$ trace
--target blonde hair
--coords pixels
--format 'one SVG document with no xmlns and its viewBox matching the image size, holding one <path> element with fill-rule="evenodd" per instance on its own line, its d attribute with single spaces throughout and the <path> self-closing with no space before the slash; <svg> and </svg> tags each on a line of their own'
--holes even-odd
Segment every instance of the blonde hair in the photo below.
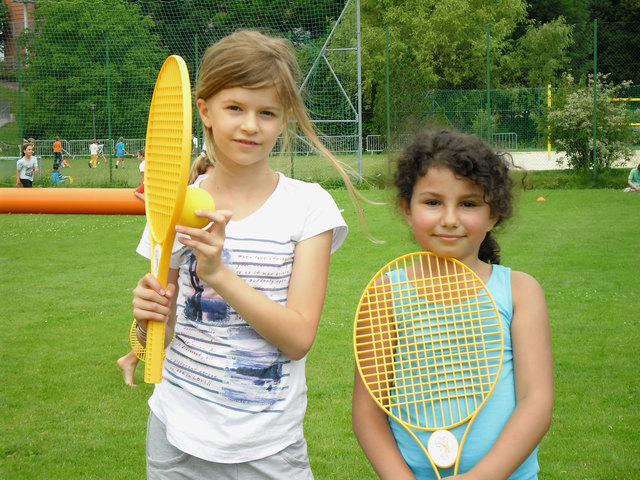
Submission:
<svg viewBox="0 0 640 480">
<path fill-rule="evenodd" d="M 205 173 L 209 168 L 214 166 L 213 162 L 204 152 L 198 156 L 191 166 L 189 176 L 188 183 L 191 184 L 201 175 Z"/>
<path fill-rule="evenodd" d="M 337 158 L 321 143 L 311 122 L 302 98 L 299 92 L 297 81 L 300 71 L 291 42 L 283 38 L 272 37 L 253 30 L 239 30 L 209 47 L 203 56 L 196 85 L 196 98 L 205 100 L 225 89 L 237 87 L 252 89 L 267 87 L 275 87 L 285 111 L 291 111 L 289 118 L 289 129 L 285 128 L 283 134 L 283 151 L 289 147 L 289 130 L 295 133 L 298 127 L 321 154 L 327 158 L 339 173 L 347 188 L 364 230 L 367 231 L 363 211 L 358 198 L 365 200 L 357 191 Z M 203 125 L 203 130 L 207 154 L 215 164 L 215 151 L 212 130 Z"/>
</svg>

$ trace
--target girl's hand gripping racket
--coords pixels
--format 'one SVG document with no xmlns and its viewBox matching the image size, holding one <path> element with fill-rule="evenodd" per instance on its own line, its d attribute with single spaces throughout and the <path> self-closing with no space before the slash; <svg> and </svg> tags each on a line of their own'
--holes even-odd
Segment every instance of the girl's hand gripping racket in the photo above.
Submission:
<svg viewBox="0 0 640 480">
<path fill-rule="evenodd" d="M 354 348 L 357 367 L 364 384 L 378 406 L 407 430 L 426 454 L 437 476 L 441 478 L 439 468 L 453 467 L 457 475 L 463 445 L 473 421 L 493 391 L 501 371 L 503 352 L 503 334 L 499 314 L 490 293 L 476 274 L 459 261 L 422 252 L 402 256 L 385 265 L 372 279 L 363 294 L 357 309 L 354 327 Z M 458 438 L 449 429 L 466 423 L 464 433 Z M 425 446 L 419 439 L 415 431 L 431 432 Z"/>
<path fill-rule="evenodd" d="M 151 272 L 165 288 L 166 288 L 170 261 L 175 235 L 175 226 L 182 213 L 190 165 L 192 117 L 190 80 L 186 64 L 180 56 L 172 55 L 164 62 L 157 79 L 150 107 L 147 127 L 145 147 L 145 204 L 147 221 L 150 234 L 151 254 Z M 160 321 L 149 321 L 147 329 L 145 375 L 143 380 L 148 383 L 157 383 L 161 382 L 165 337 L 165 323 Z"/>
</svg>

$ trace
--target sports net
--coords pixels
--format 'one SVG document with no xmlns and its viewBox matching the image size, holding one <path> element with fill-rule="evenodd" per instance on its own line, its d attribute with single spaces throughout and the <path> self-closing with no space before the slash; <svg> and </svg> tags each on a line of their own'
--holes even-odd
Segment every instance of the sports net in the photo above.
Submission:
<svg viewBox="0 0 640 480">
<path fill-rule="evenodd" d="M 240 28 L 253 28 L 289 39 L 294 45 L 305 83 L 303 94 L 312 117 L 331 150 L 353 150 L 357 142 L 357 88 L 355 36 L 353 18 L 356 12 L 350 0 L 323 0 L 311 2 L 273 1 L 248 2 L 244 0 L 174 0 L 152 1 L 83 0 L 61 1 L 39 0 L 32 6 L 30 26 L 16 37 L 15 72 L 19 98 L 18 137 L 35 139 L 37 156 L 49 156 L 56 135 L 61 138 L 64 150 L 71 155 L 88 154 L 90 144 L 94 138 L 104 147 L 104 154 L 112 154 L 119 137 L 123 137 L 128 152 L 135 153 L 144 143 L 147 116 L 156 76 L 165 58 L 173 53 L 186 60 L 194 88 L 200 59 L 208 46 L 224 36 Z M 201 127 L 197 114 L 194 118 L 194 133 L 201 139 Z M 301 141 L 299 149 L 308 150 L 307 142 Z"/>
</svg>

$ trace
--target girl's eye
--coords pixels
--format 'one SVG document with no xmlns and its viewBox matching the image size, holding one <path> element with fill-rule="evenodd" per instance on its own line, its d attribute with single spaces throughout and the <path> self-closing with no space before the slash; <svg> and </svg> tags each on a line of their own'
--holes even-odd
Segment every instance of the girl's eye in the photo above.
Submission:
<svg viewBox="0 0 640 480">
<path fill-rule="evenodd" d="M 462 202 L 462 204 L 461 205 L 466 208 L 472 208 L 478 205 L 474 202 L 470 201 L 465 201 L 467 202 Z"/>
<path fill-rule="evenodd" d="M 241 110 L 240 107 L 239 107 L 235 105 L 231 105 L 227 107 L 230 110 L 235 111 L 239 111 Z"/>
<path fill-rule="evenodd" d="M 423 203 L 428 206 L 435 206 L 439 205 L 439 201 L 435 200 L 427 200 Z"/>
<path fill-rule="evenodd" d="M 262 111 L 261 114 L 265 116 L 275 116 L 275 113 L 274 113 L 270 111 Z"/>
</svg>

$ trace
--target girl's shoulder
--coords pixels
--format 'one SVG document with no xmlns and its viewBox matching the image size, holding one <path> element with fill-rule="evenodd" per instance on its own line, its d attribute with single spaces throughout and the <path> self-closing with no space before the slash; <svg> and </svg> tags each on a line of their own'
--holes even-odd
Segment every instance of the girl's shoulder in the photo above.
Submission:
<svg viewBox="0 0 640 480">
<path fill-rule="evenodd" d="M 296 179 L 291 178 L 279 172 L 278 171 L 279 179 L 278 190 L 283 194 L 288 196 L 309 195 L 324 197 L 331 195 L 317 183 L 311 183 Z"/>
<path fill-rule="evenodd" d="M 539 283 L 533 276 L 527 273 L 519 271 L 515 271 L 511 270 L 511 282 L 514 305 L 523 301 L 529 301 L 534 299 L 543 294 L 541 285 Z"/>
</svg>

